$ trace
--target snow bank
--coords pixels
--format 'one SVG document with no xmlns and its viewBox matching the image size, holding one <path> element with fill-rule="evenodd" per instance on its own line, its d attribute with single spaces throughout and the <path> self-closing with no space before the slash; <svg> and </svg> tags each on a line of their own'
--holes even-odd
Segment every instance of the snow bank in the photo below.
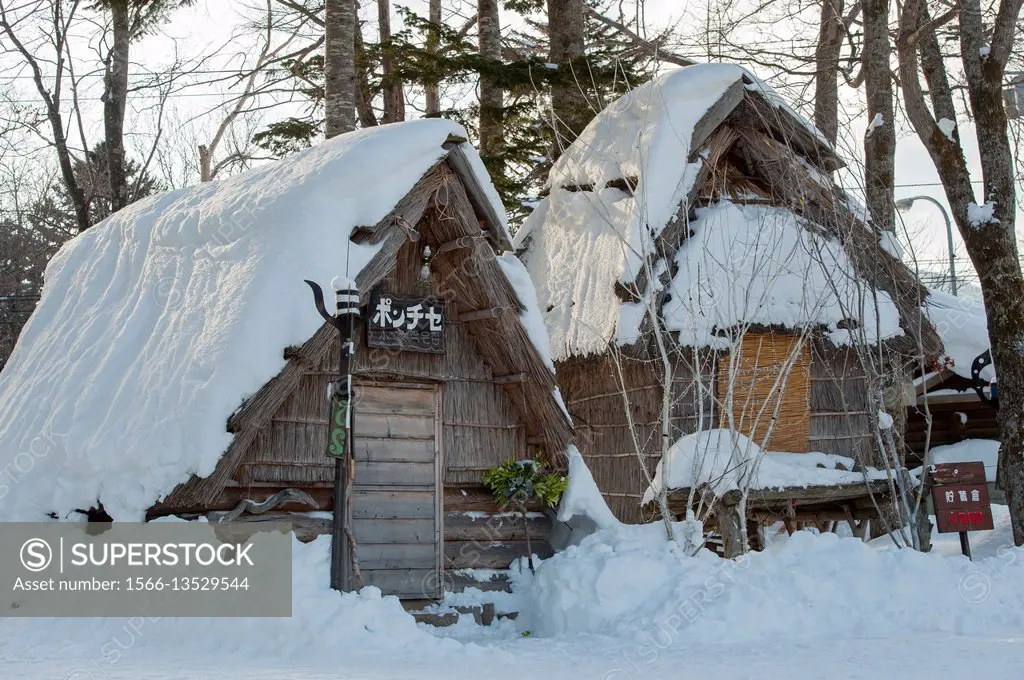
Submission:
<svg viewBox="0 0 1024 680">
<path fill-rule="evenodd" d="M 149 198 L 132 205 L 68 243 L 47 267 L 44 295 L 0 378 L 0 465 L 20 459 L 17 478 L 0 497 L 0 517 L 39 520 L 52 510 L 62 516 L 101 500 L 116 520 L 141 519 L 145 509 L 192 474 L 209 475 L 232 438 L 225 426 L 230 413 L 284 367 L 283 348 L 305 342 L 322 323 L 303 278 L 326 284 L 336 274 L 353 278 L 378 248 L 347 243 L 353 228 L 376 224 L 446 152 L 442 146 L 451 134 L 466 137 L 460 125 L 435 119 L 367 129 L 344 135 L 286 159 L 223 180 Z"/>
<path fill-rule="evenodd" d="M 314 657 L 329 656 L 342 663 L 352 653 L 394 652 L 415 644 L 427 652 L 431 648 L 456 647 L 456 643 L 439 641 L 417 625 L 395 596 L 383 596 L 376 587 L 367 587 L 359 592 L 339 593 L 329 589 L 330 537 L 321 537 L 309 544 L 293 541 L 293 605 L 291 618 L 177 619 L 173 618 L 49 619 L 0 619 L 0 638 L 17 641 L 20 648 L 46 647 L 55 639 L 67 641 L 88 650 L 87 657 L 95 660 L 100 671 L 131 649 L 135 652 L 143 647 L 186 651 L 190 654 L 209 652 L 264 659 L 276 662 L 304 662 Z M 74 658 L 73 652 L 66 650 L 66 658 Z M 94 667 L 95 677 L 102 677 Z"/>
<path fill-rule="evenodd" d="M 950 369 L 958 375 L 971 380 L 971 366 L 975 358 L 990 348 L 985 309 L 982 301 L 966 297 L 958 297 L 932 290 L 926 300 L 922 310 L 933 324 L 941 339 L 947 356 L 951 361 Z M 990 380 L 995 379 L 994 366 L 990 364 L 981 374 L 983 379 Z"/>
<path fill-rule="evenodd" d="M 557 517 L 560 522 L 568 522 L 575 517 L 580 516 L 588 518 L 602 529 L 617 526 L 619 521 L 610 510 L 581 454 L 575 445 L 569 445 L 567 450 L 568 460 L 568 485 L 561 499 Z"/>
<path fill-rule="evenodd" d="M 637 526 L 621 525 L 600 531 L 541 564 L 524 599 L 523 623 L 537 636 L 595 633 L 635 639 L 641 661 L 672 644 L 691 646 L 707 643 L 773 642 L 798 636 L 801 640 L 863 637 L 867 630 L 872 637 L 903 636 L 916 632 L 971 634 L 999 632 L 1018 636 L 1024 621 L 1024 551 L 1005 545 L 991 563 L 973 564 L 964 558 L 872 547 L 856 539 L 841 539 L 834 535 L 799 532 L 774 544 L 770 549 L 731 562 L 702 549 L 696 557 L 680 557 L 668 546 L 661 523 Z"/>
<path fill-rule="evenodd" d="M 995 481 L 998 461 L 999 441 L 980 439 L 971 439 L 949 445 L 932 447 L 931 452 L 934 463 L 983 462 L 985 466 L 986 480 L 991 483 Z"/>
<path fill-rule="evenodd" d="M 864 482 L 865 474 L 871 479 L 886 479 L 885 472 L 869 468 L 864 472 L 853 472 L 854 460 L 843 456 L 813 452 L 803 453 L 767 452 L 746 436 L 733 430 L 721 428 L 701 431 L 681 437 L 668 451 L 668 489 L 692 488 L 707 484 L 715 494 L 721 495 L 731 490 L 744 488 L 761 489 L 855 483 Z M 666 482 L 663 461 L 659 461 L 652 484 L 645 492 L 642 503 L 646 504 L 654 499 Z"/>
<path fill-rule="evenodd" d="M 679 331 L 681 343 L 693 346 L 719 346 L 728 341 L 718 336 L 716 331 L 743 323 L 796 327 L 827 326 L 831 341 L 843 346 L 860 340 L 862 332 L 869 343 L 902 335 L 898 310 L 888 294 L 878 290 L 878 315 L 867 283 L 859 278 L 842 245 L 837 240 L 815 233 L 798 223 L 795 215 L 788 210 L 763 206 L 741 206 L 724 200 L 711 207 L 700 209 L 691 225 L 692 236 L 682 245 L 676 256 L 677 272 L 670 286 L 671 299 L 662 311 L 668 328 Z M 864 329 L 855 333 L 838 327 L 839 322 L 849 318 L 861 319 Z"/>
</svg>

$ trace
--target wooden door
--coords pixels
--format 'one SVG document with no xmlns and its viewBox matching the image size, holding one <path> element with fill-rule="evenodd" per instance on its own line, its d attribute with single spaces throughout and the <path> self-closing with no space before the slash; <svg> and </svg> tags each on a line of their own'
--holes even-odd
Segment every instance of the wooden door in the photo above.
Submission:
<svg viewBox="0 0 1024 680">
<path fill-rule="evenodd" d="M 353 530 L 364 585 L 375 585 L 385 593 L 412 599 L 441 597 L 443 548 L 441 500 L 443 496 L 441 441 L 441 386 L 432 384 L 355 383 L 353 446 L 355 473 L 352 502 Z"/>
</svg>

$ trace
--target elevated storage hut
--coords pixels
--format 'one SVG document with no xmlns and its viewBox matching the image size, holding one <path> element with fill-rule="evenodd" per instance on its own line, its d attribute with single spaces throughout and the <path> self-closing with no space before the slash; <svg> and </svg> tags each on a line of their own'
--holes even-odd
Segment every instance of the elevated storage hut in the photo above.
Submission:
<svg viewBox="0 0 1024 680">
<path fill-rule="evenodd" d="M 838 453 L 850 468 L 878 463 L 875 443 L 881 407 L 902 414 L 902 384 L 887 386 L 880 376 L 901 371 L 916 356 L 941 352 L 941 343 L 919 307 L 928 293 L 897 257 L 892 237 L 874 230 L 861 209 L 831 178 L 843 163 L 827 142 L 774 92 L 741 67 L 709 63 L 669 72 L 625 95 L 598 115 L 550 171 L 548 193 L 514 240 L 534 283 L 550 336 L 561 390 L 577 428 L 579 446 L 612 510 L 627 522 L 649 519 L 640 502 L 666 444 L 695 431 L 731 426 L 770 451 Z M 764 501 L 774 509 L 830 500 L 782 491 Z M 849 498 L 829 511 L 857 514 L 858 506 Z M 884 347 L 885 366 L 879 364 L 877 347 Z"/>
<path fill-rule="evenodd" d="M 321 322 L 304 279 L 326 282 L 337 274 L 356 280 L 365 306 L 355 357 L 353 532 L 361 581 L 406 598 L 438 597 L 448 571 L 464 568 L 503 568 L 525 552 L 523 522 L 499 515 L 480 478 L 484 471 L 509 458 L 555 458 L 564 452 L 573 429 L 559 398 L 539 310 L 524 267 L 511 253 L 502 207 L 478 158 L 458 125 L 433 119 L 346 134 L 291 158 L 215 184 L 150 198 L 123 211 L 69 244 L 50 266 L 45 295 L 0 381 L 0 449 L 19 451 L 48 429 L 58 434 L 59 450 L 40 460 L 61 490 L 24 487 L 2 501 L 6 515 L 38 518 L 51 511 L 62 518 L 80 508 L 101 508 L 116 519 L 240 515 L 238 519 L 288 519 L 304 541 L 330 532 L 335 463 L 327 456 L 328 386 L 336 377 L 339 349 L 336 331 Z M 534 548 L 544 552 L 548 519 L 539 513 L 529 519 Z M 255 504 L 262 514 L 245 514 Z"/>
</svg>

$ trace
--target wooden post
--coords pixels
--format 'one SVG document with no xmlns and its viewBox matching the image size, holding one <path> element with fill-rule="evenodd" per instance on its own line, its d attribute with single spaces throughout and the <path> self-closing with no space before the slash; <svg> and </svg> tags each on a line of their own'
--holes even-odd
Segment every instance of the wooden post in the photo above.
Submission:
<svg viewBox="0 0 1024 680">
<path fill-rule="evenodd" d="M 746 536 L 744 535 L 737 506 L 720 502 L 716 503 L 715 512 L 717 529 L 722 538 L 723 546 L 723 557 L 730 559 L 743 555 L 746 551 Z"/>
<path fill-rule="evenodd" d="M 961 548 L 963 555 L 967 556 L 969 560 L 973 561 L 969 540 L 968 532 L 963 531 L 959 533 Z"/>
</svg>

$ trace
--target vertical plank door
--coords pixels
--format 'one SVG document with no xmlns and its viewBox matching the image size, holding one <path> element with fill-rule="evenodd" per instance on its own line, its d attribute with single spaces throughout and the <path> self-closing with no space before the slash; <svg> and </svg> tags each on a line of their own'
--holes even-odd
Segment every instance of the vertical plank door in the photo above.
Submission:
<svg viewBox="0 0 1024 680">
<path fill-rule="evenodd" d="M 384 593 L 410 599 L 441 597 L 443 547 L 441 537 L 441 439 L 439 435 L 441 399 L 440 385 L 369 383 L 355 384 L 355 416 L 353 425 L 355 474 L 352 499 L 353 531 L 364 585 L 377 585 Z"/>
</svg>

